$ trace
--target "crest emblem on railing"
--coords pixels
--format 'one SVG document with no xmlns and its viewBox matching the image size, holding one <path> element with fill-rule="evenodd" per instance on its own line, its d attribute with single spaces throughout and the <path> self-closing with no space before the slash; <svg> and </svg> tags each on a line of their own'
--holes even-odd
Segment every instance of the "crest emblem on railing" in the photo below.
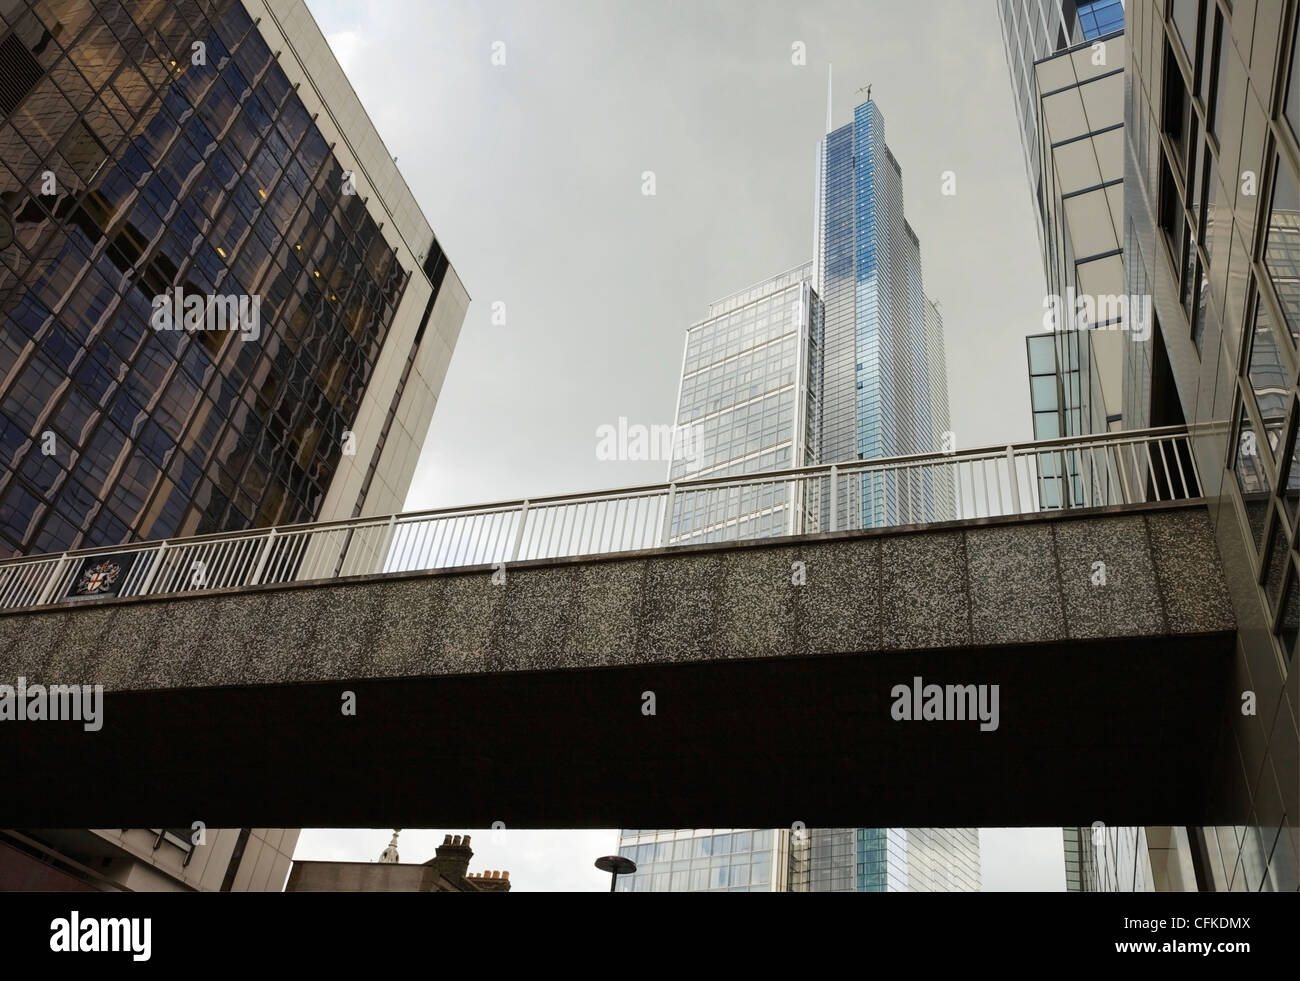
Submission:
<svg viewBox="0 0 1300 981">
<path fill-rule="evenodd" d="M 108 593 L 121 574 L 121 568 L 117 563 L 110 561 L 103 561 L 84 570 L 77 584 L 76 592 L 83 595 L 94 595 Z"/>
<path fill-rule="evenodd" d="M 73 580 L 68 592 L 68 599 L 83 599 L 101 597 L 117 596 L 125 584 L 127 572 L 132 565 L 135 556 L 127 554 L 102 555 L 90 556 L 85 559 Z"/>
</svg>

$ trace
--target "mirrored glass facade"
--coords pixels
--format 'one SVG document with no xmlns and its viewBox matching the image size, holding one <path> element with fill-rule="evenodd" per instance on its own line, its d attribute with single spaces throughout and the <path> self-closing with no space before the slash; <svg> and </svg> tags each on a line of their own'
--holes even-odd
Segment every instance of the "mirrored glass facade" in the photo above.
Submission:
<svg viewBox="0 0 1300 981">
<path fill-rule="evenodd" d="M 141 0 L 104 4 L 73 0 L 0 3 L 0 198 L 16 233 L 0 254 L 0 449 L 5 461 L 0 492 L 0 552 L 20 554 L 312 520 L 319 512 L 414 268 L 399 261 L 299 96 L 241 3 L 224 0 Z M 157 330 L 150 320 L 155 298 L 180 290 L 185 296 L 255 298 L 261 322 L 257 338 L 223 330 Z"/>
<path fill-rule="evenodd" d="M 811 829 L 806 892 L 960 892 L 979 891 L 981 884 L 978 829 L 887 828 L 883 829 Z"/>
<path fill-rule="evenodd" d="M 1290 892 L 1299 888 L 1300 716 L 1295 650 L 1300 617 L 1295 437 L 1300 403 L 1296 239 L 1300 154 L 1294 117 L 1300 6 L 1295 0 L 1250 4 L 1205 0 L 1132 0 L 1127 6 L 1132 62 L 1126 82 L 1126 208 L 1130 283 L 1155 295 L 1156 345 L 1132 344 L 1126 352 L 1126 397 L 1150 426 L 1186 419 L 1239 625 L 1233 676 L 1225 694 L 1218 753 L 1207 770 L 1214 811 L 1223 817 L 1215 827 L 1184 829 L 1198 889 Z M 1247 692 L 1255 708 L 1242 708 Z"/>
<path fill-rule="evenodd" d="M 817 463 L 820 458 L 822 359 L 822 304 L 810 284 L 810 262 L 710 305 L 707 318 L 688 328 L 676 420 L 679 433 L 691 432 L 681 443 L 694 451 L 672 461 L 669 481 L 765 472 Z M 715 494 L 680 494 L 675 500 L 671 539 L 674 544 L 791 535 L 812 527 L 799 516 L 814 509 L 814 503 L 794 500 L 795 491 L 776 485 L 741 490 L 725 501 Z"/>
<path fill-rule="evenodd" d="M 746 829 L 698 830 L 684 829 L 663 831 L 626 829 L 620 832 L 619 854 L 637 863 L 637 872 L 618 879 L 617 892 L 762 892 L 785 891 L 788 882 L 789 832 Z"/>
<path fill-rule="evenodd" d="M 936 452 L 949 428 L 942 318 L 923 290 L 919 240 L 904 216 L 901 168 L 886 143 L 883 118 L 874 100 L 856 107 L 853 122 L 828 133 L 819 146 L 815 230 L 817 292 L 825 308 L 822 431 L 822 463 Z M 950 488 L 937 488 L 919 474 L 916 487 L 901 487 L 864 478 L 859 493 L 846 493 L 840 506 L 860 511 L 862 527 L 898 524 L 900 499 L 923 500 L 926 520 L 946 520 L 955 512 Z"/>
</svg>

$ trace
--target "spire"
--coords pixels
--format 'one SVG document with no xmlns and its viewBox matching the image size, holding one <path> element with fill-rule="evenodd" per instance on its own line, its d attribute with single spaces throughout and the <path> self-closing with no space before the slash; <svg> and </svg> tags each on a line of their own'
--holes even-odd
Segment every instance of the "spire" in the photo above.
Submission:
<svg viewBox="0 0 1300 981">
<path fill-rule="evenodd" d="M 379 859 L 379 863 L 390 864 L 395 864 L 399 862 L 397 846 L 398 836 L 400 833 L 400 829 L 395 829 L 388 846 L 383 851 Z"/>
<path fill-rule="evenodd" d="M 827 98 L 826 121 L 826 133 L 829 134 L 832 130 L 832 80 L 833 64 L 828 64 L 828 77 Z"/>
</svg>

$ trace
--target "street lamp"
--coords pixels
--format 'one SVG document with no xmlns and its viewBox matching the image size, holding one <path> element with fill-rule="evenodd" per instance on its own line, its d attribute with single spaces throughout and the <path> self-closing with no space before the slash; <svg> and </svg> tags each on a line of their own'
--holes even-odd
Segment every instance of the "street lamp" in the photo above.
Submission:
<svg viewBox="0 0 1300 981">
<path fill-rule="evenodd" d="M 611 874 L 611 882 L 610 893 L 614 892 L 618 876 L 634 873 L 638 867 L 631 859 L 616 855 L 599 857 L 595 863 L 595 867 Z"/>
</svg>

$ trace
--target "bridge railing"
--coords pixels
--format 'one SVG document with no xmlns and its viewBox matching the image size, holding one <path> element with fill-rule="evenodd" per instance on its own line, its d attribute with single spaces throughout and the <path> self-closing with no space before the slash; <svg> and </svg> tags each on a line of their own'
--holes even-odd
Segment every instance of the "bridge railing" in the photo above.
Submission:
<svg viewBox="0 0 1300 981">
<path fill-rule="evenodd" d="M 710 477 L 589 494 L 573 494 L 479 506 L 198 536 L 21 558 L 0 563 L 0 610 L 14 610 L 84 599 L 176 594 L 279 583 L 634 551 L 681 544 L 735 541 L 1068 509 L 1200 497 L 1201 486 L 1184 428 L 1166 428 L 1031 442 L 998 447 L 797 468 L 761 474 Z"/>
</svg>

